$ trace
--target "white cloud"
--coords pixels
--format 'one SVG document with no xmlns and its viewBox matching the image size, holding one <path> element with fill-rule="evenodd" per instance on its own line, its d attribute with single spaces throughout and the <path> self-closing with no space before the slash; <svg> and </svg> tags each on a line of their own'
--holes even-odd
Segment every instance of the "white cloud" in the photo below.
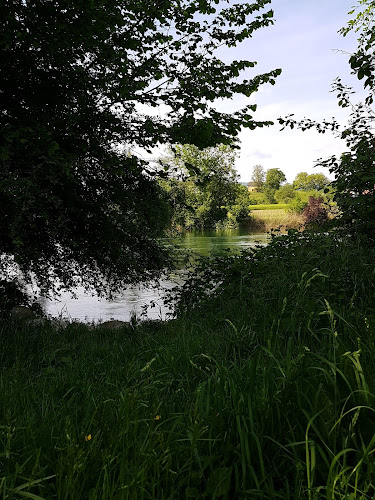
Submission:
<svg viewBox="0 0 375 500">
<path fill-rule="evenodd" d="M 337 53 L 333 49 L 337 48 L 349 52 L 356 47 L 356 35 L 343 38 L 336 31 L 348 21 L 347 13 L 351 8 L 352 0 L 314 0 L 314 2 L 303 2 L 295 0 L 275 0 L 273 6 L 277 21 L 274 28 L 270 28 L 255 36 L 254 52 L 249 57 L 260 62 L 256 67 L 258 74 L 270 67 L 282 67 L 283 74 L 278 78 L 274 87 L 267 86 L 251 97 L 251 101 L 257 103 L 258 109 L 254 116 L 256 120 L 276 120 L 293 112 L 295 119 L 310 118 L 318 122 L 335 117 L 340 124 L 348 123 L 349 111 L 338 107 L 335 94 L 331 92 L 331 83 L 335 77 L 342 76 L 343 82 L 353 86 L 359 93 L 359 99 L 363 96 L 360 83 L 351 75 L 348 63 L 348 54 Z M 347 149 L 345 143 L 330 133 L 320 134 L 313 130 L 303 132 L 297 129 L 280 131 L 280 125 L 253 130 L 243 130 L 240 135 L 242 144 L 240 157 L 237 162 L 237 168 L 242 182 L 250 180 L 253 165 L 260 163 L 265 169 L 279 168 L 285 173 L 289 182 L 293 181 L 296 174 L 302 171 L 311 173 L 320 171 L 332 178 L 327 170 L 314 165 L 319 158 L 325 159 L 333 155 L 339 155 Z M 246 102 L 234 99 L 233 105 Z M 249 40 L 248 52 L 251 52 Z"/>
</svg>

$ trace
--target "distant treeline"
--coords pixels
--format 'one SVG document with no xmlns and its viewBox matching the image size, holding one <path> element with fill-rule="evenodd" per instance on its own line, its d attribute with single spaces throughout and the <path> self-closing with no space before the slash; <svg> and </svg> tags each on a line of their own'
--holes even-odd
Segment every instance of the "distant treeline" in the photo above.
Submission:
<svg viewBox="0 0 375 500">
<path fill-rule="evenodd" d="M 305 172 L 299 173 L 292 184 L 286 183 L 286 175 L 279 169 L 270 169 L 266 172 L 260 164 L 253 167 L 252 181 L 248 187 L 238 182 L 238 175 L 235 168 L 236 150 L 227 145 L 222 145 L 201 150 L 191 145 L 179 145 L 162 160 L 172 174 L 159 181 L 170 202 L 171 210 L 171 228 L 179 230 L 218 228 L 232 228 L 242 226 L 251 226 L 253 219 L 251 215 L 252 206 L 281 204 L 283 208 L 295 213 L 302 213 L 308 205 L 310 198 L 318 199 L 327 204 L 332 202 L 333 195 L 329 179 L 323 174 L 319 173 L 309 175 Z"/>
</svg>

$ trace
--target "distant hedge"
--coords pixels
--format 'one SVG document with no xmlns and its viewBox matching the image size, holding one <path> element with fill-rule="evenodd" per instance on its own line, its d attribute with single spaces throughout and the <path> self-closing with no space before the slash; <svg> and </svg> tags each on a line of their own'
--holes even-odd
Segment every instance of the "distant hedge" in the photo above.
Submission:
<svg viewBox="0 0 375 500">
<path fill-rule="evenodd" d="M 285 210 L 289 208 L 289 204 L 260 204 L 256 205 L 249 205 L 249 210 L 274 210 L 283 209 Z"/>
</svg>

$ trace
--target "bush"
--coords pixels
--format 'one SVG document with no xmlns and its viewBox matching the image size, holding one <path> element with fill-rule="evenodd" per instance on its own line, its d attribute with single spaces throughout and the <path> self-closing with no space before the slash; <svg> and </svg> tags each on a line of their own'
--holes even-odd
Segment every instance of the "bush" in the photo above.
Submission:
<svg viewBox="0 0 375 500">
<path fill-rule="evenodd" d="M 304 208 L 303 213 L 306 223 L 311 224 L 311 223 L 320 225 L 324 223 L 328 220 L 328 212 L 327 207 L 323 205 L 324 201 L 322 197 L 316 198 L 310 196 L 308 205 Z"/>
<path fill-rule="evenodd" d="M 8 317 L 12 308 L 16 306 L 26 306 L 32 309 L 38 314 L 42 314 L 42 307 L 36 302 L 35 297 L 31 296 L 26 290 L 23 285 L 20 281 L 16 279 L 12 281 L 4 280 L 0 280 L 0 317 Z"/>
<path fill-rule="evenodd" d="M 266 202 L 272 204 L 277 203 L 275 197 L 276 189 L 274 189 L 270 187 L 266 187 L 264 190 L 264 194 L 266 198 Z"/>
<path fill-rule="evenodd" d="M 307 202 L 301 199 L 302 198 L 298 195 L 290 202 L 288 210 L 291 212 L 293 212 L 299 214 L 303 213 L 304 210 L 307 205 Z"/>
<path fill-rule="evenodd" d="M 296 192 L 291 184 L 285 184 L 285 185 L 281 187 L 276 191 L 274 196 L 277 202 L 280 203 L 289 203 L 295 198 L 297 193 Z"/>
<path fill-rule="evenodd" d="M 248 205 L 238 204 L 236 204 L 231 206 L 227 214 L 227 217 L 228 221 L 232 221 L 236 225 L 245 223 L 251 220 L 251 218 Z"/>
<path fill-rule="evenodd" d="M 252 205 L 256 205 L 268 203 L 265 195 L 263 192 L 252 192 L 250 193 L 249 194 L 249 204 Z"/>
</svg>

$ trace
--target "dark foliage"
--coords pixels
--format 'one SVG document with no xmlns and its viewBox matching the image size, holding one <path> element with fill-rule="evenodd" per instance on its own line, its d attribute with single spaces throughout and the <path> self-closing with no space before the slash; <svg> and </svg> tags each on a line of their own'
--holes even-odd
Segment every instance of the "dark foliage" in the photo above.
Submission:
<svg viewBox="0 0 375 500">
<path fill-rule="evenodd" d="M 270 2 L 266 0 L 219 9 L 213 1 L 179 1 L 143 2 L 78 0 L 70 3 L 65 0 L 8 0 L 1 3 L 0 122 L 0 233 L 1 273 L 10 278 L 9 265 L 16 267 L 26 283 L 34 281 L 46 292 L 61 285 L 69 289 L 79 283 L 104 293 L 128 283 L 150 278 L 167 263 L 165 251 L 157 242 L 169 220 L 168 204 L 162 191 L 154 180 L 155 172 L 132 151 L 135 146 L 149 150 L 157 144 L 180 142 L 196 144 L 200 147 L 231 142 L 242 126 L 254 128 L 265 123 L 255 121 L 250 114 L 256 108 L 253 104 L 231 115 L 219 113 L 212 103 L 218 98 L 229 98 L 235 93 L 250 95 L 266 82 L 273 83 L 280 70 L 238 81 L 239 72 L 255 66 L 253 61 L 236 61 L 226 64 L 214 56 L 215 50 L 222 45 L 232 46 L 251 36 L 255 30 L 273 23 L 271 10 L 249 18 Z M 162 105 L 166 111 L 165 116 L 151 109 Z"/>
<path fill-rule="evenodd" d="M 364 102 L 353 103 L 352 97 L 354 93 L 350 87 L 345 86 L 338 77 L 333 84 L 333 92 L 337 94 L 338 106 L 351 109 L 349 123 L 342 130 L 335 120 L 318 123 L 310 119 L 299 121 L 294 120 L 291 116 L 278 120 L 283 128 L 296 126 L 304 130 L 314 128 L 321 133 L 332 131 L 346 142 L 347 150 L 339 157 L 333 156 L 325 160 L 318 160 L 318 165 L 326 167 L 335 175 L 335 180 L 330 184 L 335 192 L 334 199 L 342 213 L 338 224 L 344 227 L 346 231 L 352 234 L 360 233 L 371 239 L 375 239 L 375 139 L 373 126 L 375 118 L 375 113 L 371 106 L 373 102 L 375 67 L 374 63 L 375 43 L 375 28 L 374 23 L 375 5 L 373 1 L 363 0 L 360 4 L 360 11 L 354 20 L 349 21 L 348 26 L 339 31 L 345 36 L 352 29 L 360 33 L 357 50 L 351 55 L 349 62 L 353 74 L 363 81 L 364 89 L 368 92 Z"/>
<path fill-rule="evenodd" d="M 303 216 L 307 224 L 314 224 L 321 225 L 328 220 L 328 211 L 324 203 L 324 199 L 321 197 L 316 198 L 311 196 L 310 195 L 308 205 L 304 208 L 303 212 Z"/>
</svg>

